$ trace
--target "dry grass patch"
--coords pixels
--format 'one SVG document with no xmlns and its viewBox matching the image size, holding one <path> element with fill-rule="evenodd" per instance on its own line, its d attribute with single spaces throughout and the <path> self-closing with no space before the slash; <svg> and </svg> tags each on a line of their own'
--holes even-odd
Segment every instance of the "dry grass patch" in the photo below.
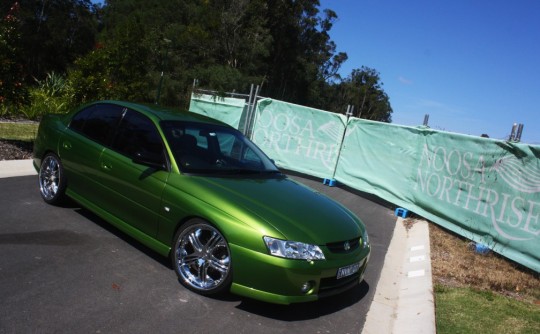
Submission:
<svg viewBox="0 0 540 334">
<path fill-rule="evenodd" d="M 429 223 L 433 283 L 449 287 L 465 287 L 485 291 L 491 291 L 520 300 L 540 304 L 540 274 L 524 267 L 493 252 L 484 255 L 476 253 L 472 248 L 470 241 L 444 229 L 433 223 Z"/>
</svg>

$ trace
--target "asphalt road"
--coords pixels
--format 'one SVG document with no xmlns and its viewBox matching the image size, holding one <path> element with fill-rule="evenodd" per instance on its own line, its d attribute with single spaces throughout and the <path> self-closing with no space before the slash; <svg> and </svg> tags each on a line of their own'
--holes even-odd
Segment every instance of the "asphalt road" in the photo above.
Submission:
<svg viewBox="0 0 540 334">
<path fill-rule="evenodd" d="M 357 214 L 367 225 L 372 247 L 372 254 L 364 282 L 356 288 L 337 296 L 311 303 L 283 306 L 264 303 L 232 295 L 219 299 L 203 297 L 191 292 L 180 285 L 168 261 L 120 232 L 75 203 L 60 208 L 45 204 L 39 196 L 36 176 L 0 178 L 0 333 L 277 333 L 361 333 L 396 221 L 392 210 L 341 188 L 323 186 L 319 181 L 292 176 L 341 202 Z"/>
</svg>

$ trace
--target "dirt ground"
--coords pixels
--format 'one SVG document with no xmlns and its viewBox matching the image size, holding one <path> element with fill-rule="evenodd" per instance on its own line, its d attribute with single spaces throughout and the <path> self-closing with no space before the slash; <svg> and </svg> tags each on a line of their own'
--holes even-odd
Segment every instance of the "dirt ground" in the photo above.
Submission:
<svg viewBox="0 0 540 334">
<path fill-rule="evenodd" d="M 22 141 L 0 140 L 0 160 L 13 160 L 30 159 L 32 156 L 32 150 L 33 146 L 32 142 Z"/>
<path fill-rule="evenodd" d="M 433 280 L 433 283 L 453 287 L 470 287 L 481 290 L 487 290 L 521 300 L 534 303 L 540 305 L 540 274 L 522 266 L 491 251 L 486 254 L 480 254 L 475 251 L 472 242 L 440 227 L 434 223 L 430 223 L 430 240 Z"/>
</svg>

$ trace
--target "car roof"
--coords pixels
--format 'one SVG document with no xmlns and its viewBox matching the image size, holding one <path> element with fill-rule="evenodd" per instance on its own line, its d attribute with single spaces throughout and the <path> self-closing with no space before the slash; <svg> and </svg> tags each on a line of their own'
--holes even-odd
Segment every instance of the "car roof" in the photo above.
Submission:
<svg viewBox="0 0 540 334">
<path fill-rule="evenodd" d="M 169 108 L 151 104 L 142 104 L 123 101 L 111 100 L 105 100 L 103 101 L 98 101 L 91 103 L 91 105 L 108 104 L 113 104 L 121 106 L 140 112 L 150 118 L 160 121 L 167 121 L 169 120 L 174 121 L 195 122 L 219 125 L 222 126 L 231 127 L 225 123 L 209 117 L 191 112 L 183 111 L 179 109 Z"/>
</svg>

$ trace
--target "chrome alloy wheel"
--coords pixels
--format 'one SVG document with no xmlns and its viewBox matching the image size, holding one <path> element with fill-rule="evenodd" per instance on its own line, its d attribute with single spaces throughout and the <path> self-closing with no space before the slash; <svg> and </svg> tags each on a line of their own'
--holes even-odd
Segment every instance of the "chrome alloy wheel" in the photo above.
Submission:
<svg viewBox="0 0 540 334">
<path fill-rule="evenodd" d="M 183 284 L 192 289 L 200 293 L 207 294 L 217 293 L 227 286 L 230 280 L 231 262 L 229 249 L 225 239 L 218 230 L 205 222 L 190 224 L 183 229 L 177 237 L 174 252 L 175 269 Z"/>
<path fill-rule="evenodd" d="M 56 157 L 52 155 L 47 155 L 44 159 L 41 166 L 39 173 L 39 177 L 40 191 L 42 196 L 46 201 L 50 201 L 54 200 L 58 193 L 60 188 L 61 177 L 61 168 L 60 163 Z"/>
</svg>

